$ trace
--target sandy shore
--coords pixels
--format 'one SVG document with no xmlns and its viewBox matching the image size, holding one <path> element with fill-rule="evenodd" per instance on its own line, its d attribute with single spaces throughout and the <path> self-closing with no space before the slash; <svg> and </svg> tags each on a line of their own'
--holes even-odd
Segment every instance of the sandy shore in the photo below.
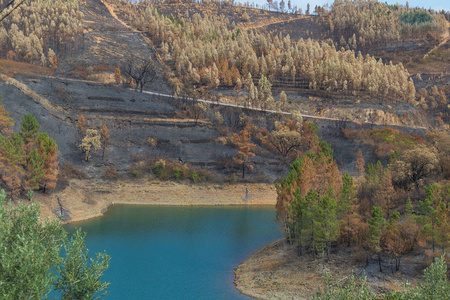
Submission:
<svg viewBox="0 0 450 300">
<path fill-rule="evenodd" d="M 69 218 L 63 223 L 75 222 L 101 216 L 105 213 L 108 207 L 113 204 L 148 205 L 275 205 L 277 195 L 274 185 L 266 184 L 246 184 L 224 185 L 203 184 L 193 185 L 171 182 L 150 181 L 142 179 L 137 181 L 121 182 L 111 182 L 99 180 L 71 180 L 69 185 L 65 190 L 48 194 L 35 193 L 35 200 L 41 203 L 41 218 L 58 218 L 57 214 L 60 209 L 58 198 Z"/>
<path fill-rule="evenodd" d="M 253 254 L 235 269 L 235 280 L 236 288 L 242 293 L 257 299 L 311 299 L 316 293 L 318 289 L 325 287 L 323 278 L 327 273 L 331 274 L 334 282 L 346 283 L 352 274 L 360 277 L 365 273 L 372 290 L 381 298 L 385 293 L 403 290 L 404 285 L 407 281 L 413 286 L 417 284 L 421 277 L 423 266 L 423 259 L 422 255 L 410 254 L 402 258 L 402 265 L 399 272 L 392 273 L 388 265 L 389 261 L 384 257 L 384 273 L 379 272 L 376 259 L 372 259 L 368 266 L 363 262 L 355 262 L 347 249 L 331 255 L 329 260 L 318 257 L 314 260 L 311 255 L 297 256 L 295 247 L 288 244 L 285 239 L 281 239 L 265 246 Z"/>
</svg>

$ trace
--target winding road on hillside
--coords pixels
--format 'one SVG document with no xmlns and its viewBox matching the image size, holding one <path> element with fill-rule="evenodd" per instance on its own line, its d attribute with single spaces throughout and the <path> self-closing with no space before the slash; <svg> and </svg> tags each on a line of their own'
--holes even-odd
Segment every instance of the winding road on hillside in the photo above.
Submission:
<svg viewBox="0 0 450 300">
<path fill-rule="evenodd" d="M 83 60 L 94 65 L 99 62 L 109 60 L 117 62 L 123 58 L 123 46 L 128 44 L 131 50 L 136 50 L 139 55 L 149 55 L 155 58 L 155 54 L 151 46 L 141 32 L 134 30 L 118 18 L 114 12 L 114 8 L 110 5 L 105 3 L 101 0 L 88 0 L 83 4 L 84 18 L 83 25 L 85 29 L 86 49 L 74 58 Z M 28 95 L 36 102 L 41 104 L 49 113 L 58 118 L 64 120 L 68 118 L 68 114 L 63 107 L 32 91 L 30 87 L 12 78 L 7 78 L 3 75 L 2 79 L 19 88 L 24 93 Z M 213 101 L 205 99 L 184 98 L 184 100 L 201 102 L 215 105 L 231 107 L 255 111 L 263 111 L 267 113 L 287 115 L 292 115 L 288 112 L 270 110 L 265 110 L 255 107 L 247 107 L 243 105 Z M 165 83 L 161 83 L 162 79 L 161 77 L 154 86 L 158 86 L 159 91 L 148 90 L 144 90 L 143 93 L 153 96 L 174 99 L 176 97 L 170 93 Z M 339 118 L 302 114 L 303 118 L 315 120 L 344 121 L 353 121 Z M 78 81 L 93 84 L 99 84 L 91 81 L 71 79 L 69 78 L 57 78 L 64 81 Z M 143 116 L 133 116 L 137 119 L 142 119 L 143 122 L 151 122 L 150 118 Z M 416 129 L 428 129 L 421 126 L 407 126 L 405 125 L 401 127 Z M 175 119 L 169 118 L 166 122 L 175 122 Z M 180 120 L 178 121 L 184 123 L 190 120 Z M 164 122 L 164 119 L 158 119 L 157 122 Z M 101 118 L 107 118 L 108 116 L 102 114 Z M 372 124 L 372 122 L 361 122 L 364 124 Z M 382 124 L 388 126 L 396 126 L 393 124 Z"/>
</svg>

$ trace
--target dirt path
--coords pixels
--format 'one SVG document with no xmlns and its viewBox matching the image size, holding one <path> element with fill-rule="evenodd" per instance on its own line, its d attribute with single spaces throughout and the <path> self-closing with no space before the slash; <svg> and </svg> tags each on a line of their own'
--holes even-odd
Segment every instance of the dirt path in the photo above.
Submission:
<svg viewBox="0 0 450 300">
<path fill-rule="evenodd" d="M 448 20 L 447 22 L 447 29 L 445 33 L 441 36 L 443 39 L 443 41 L 433 48 L 428 52 L 424 55 L 423 59 L 425 59 L 433 52 L 438 49 L 442 46 L 446 44 L 450 39 L 450 23 Z"/>
<path fill-rule="evenodd" d="M 305 16 L 297 15 L 296 16 L 290 17 L 287 20 L 285 17 L 264 19 L 264 20 L 259 21 L 246 23 L 240 23 L 238 26 L 243 30 L 255 29 L 269 26 L 270 25 L 284 23 L 291 22 L 291 21 L 303 18 Z"/>
<path fill-rule="evenodd" d="M 41 203 L 41 215 L 42 219 L 49 217 L 56 220 L 62 205 L 65 218 L 65 223 L 78 221 L 101 216 L 111 204 L 150 205 L 211 205 L 215 206 L 226 205 L 276 205 L 276 191 L 273 184 L 250 184 L 220 185 L 206 184 L 190 185 L 172 182 L 161 182 L 156 180 L 150 181 L 141 178 L 141 180 L 120 182 L 108 182 L 100 180 L 71 180 L 69 185 L 65 190 L 47 195 L 36 193 L 35 200 Z"/>
<path fill-rule="evenodd" d="M 124 22 L 118 18 L 119 17 L 115 14 L 114 9 L 111 4 L 109 4 L 106 2 L 102 0 L 101 1 L 105 6 L 108 10 L 112 17 L 118 21 L 121 24 L 125 27 L 129 29 L 130 30 L 135 31 L 137 30 L 134 30 Z"/>
</svg>

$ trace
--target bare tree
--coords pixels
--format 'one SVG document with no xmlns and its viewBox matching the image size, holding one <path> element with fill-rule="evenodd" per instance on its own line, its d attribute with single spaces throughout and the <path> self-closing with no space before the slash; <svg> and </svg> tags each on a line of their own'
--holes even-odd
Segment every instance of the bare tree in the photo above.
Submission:
<svg viewBox="0 0 450 300">
<path fill-rule="evenodd" d="M 138 90 L 139 88 L 141 93 L 146 84 L 152 82 L 156 76 L 156 66 L 154 62 L 150 59 L 143 60 L 136 57 L 131 56 L 122 66 L 122 72 L 131 77 L 135 81 L 136 85 L 135 89 Z"/>
</svg>

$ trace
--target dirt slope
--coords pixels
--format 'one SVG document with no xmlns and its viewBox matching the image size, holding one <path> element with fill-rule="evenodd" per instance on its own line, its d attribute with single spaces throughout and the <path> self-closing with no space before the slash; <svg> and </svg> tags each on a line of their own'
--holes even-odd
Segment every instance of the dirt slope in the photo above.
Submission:
<svg viewBox="0 0 450 300">
<path fill-rule="evenodd" d="M 146 42 L 141 33 L 131 30 L 122 22 L 112 16 L 109 10 L 101 0 L 86 0 L 80 3 L 80 8 L 84 15 L 83 22 L 83 45 L 68 58 L 61 63 L 58 70 L 66 74 L 80 66 L 85 67 L 102 65 L 113 70 L 130 56 L 136 56 L 145 59 L 150 58 L 156 62 L 154 51 L 150 45 Z M 171 89 L 167 85 L 163 79 L 162 72 L 158 72 L 156 79 L 148 86 L 157 91 L 171 93 Z"/>
</svg>

